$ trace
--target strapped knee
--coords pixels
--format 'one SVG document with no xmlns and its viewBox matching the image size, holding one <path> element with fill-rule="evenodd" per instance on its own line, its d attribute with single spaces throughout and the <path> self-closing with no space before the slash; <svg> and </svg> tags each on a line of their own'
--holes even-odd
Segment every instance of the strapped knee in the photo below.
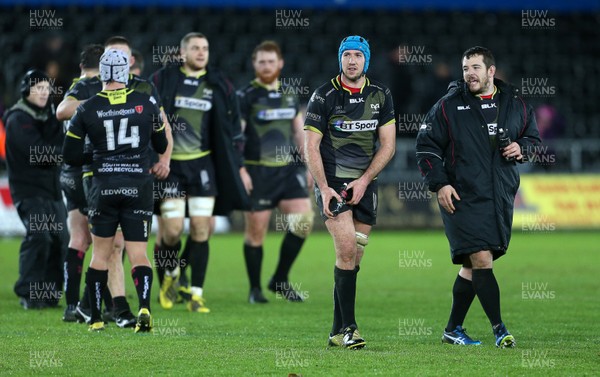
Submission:
<svg viewBox="0 0 600 377">
<path fill-rule="evenodd" d="M 301 238 L 305 238 L 311 233 L 313 225 L 314 219 L 314 211 L 308 211 L 310 212 L 295 214 L 291 214 L 287 215 L 289 229 L 290 233 L 291 233 Z"/>
<path fill-rule="evenodd" d="M 189 213 L 190 217 L 212 217 L 213 211 L 215 204 L 215 197 L 190 197 L 188 199 Z"/>
<path fill-rule="evenodd" d="M 185 203 L 184 199 L 168 199 L 170 200 L 163 201 L 160 206 L 162 218 L 166 219 L 175 218 L 183 218 L 185 215 Z"/>
<path fill-rule="evenodd" d="M 360 251 L 364 252 L 365 247 L 368 245 L 368 241 L 369 239 L 367 235 L 360 232 L 355 232 L 356 237 L 357 251 L 361 252 Z"/>
</svg>

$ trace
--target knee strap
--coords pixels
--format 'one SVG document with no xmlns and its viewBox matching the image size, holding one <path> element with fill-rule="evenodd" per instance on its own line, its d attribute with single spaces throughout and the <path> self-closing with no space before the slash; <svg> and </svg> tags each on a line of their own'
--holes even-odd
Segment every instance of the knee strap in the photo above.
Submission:
<svg viewBox="0 0 600 377">
<path fill-rule="evenodd" d="M 305 238 L 311 233 L 314 221 L 314 211 L 310 211 L 305 213 L 291 214 L 287 215 L 288 220 L 289 232 L 301 238 Z"/>
<path fill-rule="evenodd" d="M 365 247 L 368 245 L 368 241 L 369 239 L 367 235 L 360 232 L 355 232 L 356 238 L 357 249 L 364 251 Z"/>
</svg>

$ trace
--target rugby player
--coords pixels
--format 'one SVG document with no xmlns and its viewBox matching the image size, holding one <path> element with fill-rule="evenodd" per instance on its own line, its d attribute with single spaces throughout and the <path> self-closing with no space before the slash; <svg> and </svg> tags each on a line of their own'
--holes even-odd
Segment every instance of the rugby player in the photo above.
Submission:
<svg viewBox="0 0 600 377">
<path fill-rule="evenodd" d="M 304 139 L 303 120 L 298 100 L 290 88 L 282 87 L 279 76 L 284 64 L 280 48 L 275 41 L 264 41 L 255 48 L 252 55 L 252 60 L 256 75 L 255 79 L 239 92 L 242 125 L 246 138 L 244 157 L 248 172 L 252 180 L 252 212 L 245 212 L 245 228 L 244 255 L 250 284 L 249 303 L 268 303 L 262 292 L 260 278 L 263 253 L 263 244 L 268 228 L 272 210 L 277 207 L 284 216 L 287 226 L 286 234 L 281 245 L 278 266 L 268 285 L 269 290 L 277 293 L 292 302 L 302 302 L 303 298 L 288 281 L 288 274 L 302 247 L 307 236 L 312 229 L 314 215 L 308 197 L 306 173 L 302 161 Z"/>
<path fill-rule="evenodd" d="M 60 177 L 61 187 L 67 202 L 69 233 L 70 237 L 66 259 L 64 265 L 66 307 L 62 320 L 68 322 L 72 322 L 83 319 L 76 311 L 76 306 L 79 301 L 80 283 L 85 253 L 92 242 L 87 219 L 87 204 L 82 183 L 82 167 L 63 164 Z M 99 74 L 99 60 L 105 49 L 102 45 L 94 44 L 85 47 L 81 54 L 80 64 L 81 76 L 74 79 L 72 85 L 66 93 L 65 98 L 75 98 L 72 90 L 79 81 L 95 77 Z M 107 307 L 112 307 L 112 298 L 108 290 L 104 299 Z M 57 116 L 58 120 L 63 120 L 65 115 L 60 104 Z M 64 121 L 65 134 L 69 124 L 68 118 Z"/>
<path fill-rule="evenodd" d="M 106 293 L 108 297 L 112 293 L 112 307 L 113 317 L 118 327 L 131 327 L 135 325 L 135 317 L 131 311 L 126 299 L 125 294 L 123 263 L 123 235 L 118 230 L 115 240 L 114 248 L 120 252 L 111 254 L 109 273 L 109 289 Z M 57 119 L 66 120 L 72 116 L 78 105 L 102 90 L 102 83 L 98 75 L 89 78 L 80 80 L 72 86 L 57 109 Z M 158 102 L 160 108 L 160 100 L 155 88 L 152 84 L 140 77 L 130 74 L 128 78 L 128 87 L 142 93 L 152 95 Z M 128 57 L 130 64 L 134 65 L 135 61 L 131 56 L 131 50 L 128 40 L 120 35 L 108 38 L 104 45 L 104 49 L 113 48 L 123 51 Z M 169 174 L 169 163 L 172 144 L 170 142 L 167 149 L 153 166 L 152 171 L 158 179 L 163 179 Z M 79 317 L 89 322 L 90 316 L 87 304 L 89 300 L 87 290 L 84 290 L 83 297 L 76 309 Z M 85 217 L 71 232 L 71 237 L 81 238 L 90 235 Z M 82 184 L 87 196 L 93 173 L 89 166 L 83 166 L 83 177 Z M 171 140 L 170 128 L 161 106 L 161 117 L 166 126 L 167 139 Z"/>
<path fill-rule="evenodd" d="M 100 316 L 102 292 L 106 289 L 108 277 L 108 263 L 111 254 L 115 254 L 113 243 L 117 228 L 120 223 L 132 269 L 131 273 L 135 284 L 139 302 L 139 309 L 135 332 L 151 331 L 152 323 L 150 311 L 150 293 L 152 282 L 152 269 L 146 254 L 147 241 L 151 226 L 153 202 L 153 179 L 151 174 L 150 145 L 158 153 L 165 153 L 168 143 L 157 102 L 152 96 L 127 88 L 129 77 L 129 59 L 125 53 L 116 49 L 107 49 L 100 59 L 100 77 L 104 89 L 80 106 L 72 119 L 63 148 L 64 161 L 75 166 L 91 161 L 94 174 L 90 190 L 88 216 L 92 226 L 93 250 L 91 262 L 86 275 L 86 281 L 90 294 L 91 320 L 90 331 L 104 330 L 104 323 Z M 93 148 L 92 155 L 84 153 L 84 142 L 87 135 Z"/>
<path fill-rule="evenodd" d="M 160 306 L 170 310 L 177 299 L 178 280 L 181 270 L 177 260 L 181 247 L 181 238 L 187 205 L 190 220 L 189 261 L 191 272 L 191 299 L 187 304 L 187 309 L 192 312 L 209 313 L 203 294 L 209 255 L 210 220 L 212 215 L 227 214 L 234 209 L 249 208 L 249 199 L 245 189 L 249 184 L 250 179 L 243 165 L 240 146 L 242 137 L 240 125 L 238 103 L 233 85 L 216 68 L 208 67 L 209 55 L 209 42 L 202 33 L 191 32 L 184 36 L 180 43 L 183 65 L 171 65 L 160 69 L 150 77 L 158 90 L 170 120 L 178 125 L 173 135 L 173 149 L 170 173 L 164 186 L 170 191 L 160 196 L 164 198 L 160 207 L 164 230 L 161 234 L 161 250 L 155 250 L 155 255 L 163 258 L 154 263 L 158 266 L 167 266 L 159 295 Z"/>
<path fill-rule="evenodd" d="M 395 123 L 392 97 L 389 89 L 365 76 L 370 64 L 370 48 L 367 40 L 359 36 L 350 36 L 343 39 L 339 47 L 338 56 L 340 74 L 317 89 L 309 101 L 305 123 L 306 137 L 306 158 L 308 167 L 314 178 L 316 201 L 325 224 L 334 241 L 336 257 L 334 272 L 334 313 L 333 324 L 328 345 L 356 349 L 364 347 L 366 343 L 358 331 L 355 314 L 356 281 L 360 263 L 367 245 L 371 228 L 376 223 L 377 205 L 377 175 L 391 159 L 395 151 Z"/>
</svg>

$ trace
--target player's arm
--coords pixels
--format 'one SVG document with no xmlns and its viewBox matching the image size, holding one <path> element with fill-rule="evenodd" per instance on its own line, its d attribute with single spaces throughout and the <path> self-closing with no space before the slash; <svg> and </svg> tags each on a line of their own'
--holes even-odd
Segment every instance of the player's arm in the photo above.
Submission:
<svg viewBox="0 0 600 377">
<path fill-rule="evenodd" d="M 80 101 L 75 98 L 71 96 L 66 96 L 61 102 L 58 106 L 56 112 L 56 116 L 59 121 L 63 121 L 68 120 L 72 117 L 79 105 L 85 101 Z"/>
<path fill-rule="evenodd" d="M 323 136 L 323 132 L 327 126 L 327 119 L 323 114 L 327 113 L 325 107 L 325 99 L 315 92 L 311 98 L 308 105 L 304 127 L 305 132 L 304 157 L 308 168 L 321 193 L 324 214 L 329 218 L 334 218 L 333 214 L 329 211 L 329 203 L 333 197 L 339 202 L 343 201 L 335 190 L 329 187 L 325 174 L 320 148 Z"/>
<path fill-rule="evenodd" d="M 72 119 L 63 144 L 62 152 L 65 163 L 74 166 L 81 166 L 85 164 L 91 164 L 92 160 L 92 154 L 84 154 L 84 148 L 86 132 L 82 122 L 82 116 L 83 110 L 75 113 Z"/>
<path fill-rule="evenodd" d="M 238 90 L 236 93 L 238 101 L 240 118 L 240 122 L 241 132 L 245 134 L 248 122 L 246 119 L 248 115 L 248 107 L 247 98 L 245 94 L 242 90 Z"/>
<path fill-rule="evenodd" d="M 63 121 L 71 119 L 78 107 L 85 102 L 86 99 L 90 97 L 89 94 L 88 86 L 85 82 L 80 80 L 71 86 L 66 93 L 64 98 L 58 106 L 56 113 L 56 117 L 59 121 Z"/>
<path fill-rule="evenodd" d="M 299 111 L 298 113 L 292 122 L 292 129 L 293 139 L 295 144 L 298 148 L 298 150 L 301 156 L 304 156 L 305 139 L 304 136 L 304 121 L 301 113 Z"/>
<path fill-rule="evenodd" d="M 381 108 L 379 120 L 380 125 L 377 129 L 380 146 L 375 155 L 370 165 L 363 174 L 364 179 L 368 184 L 377 177 L 382 170 L 389 162 L 395 153 L 396 139 L 396 120 L 394 111 L 392 95 L 390 90 L 386 88 L 383 101 Z"/>
<path fill-rule="evenodd" d="M 301 112 L 299 111 L 295 118 L 292 121 L 292 134 L 294 142 L 298 149 L 298 153 L 303 160 L 306 162 L 304 148 L 305 150 L 305 132 L 303 128 L 304 124 L 304 120 Z M 312 189 L 314 182 L 312 174 L 307 170 L 306 175 L 307 185 L 308 189 Z"/>
<path fill-rule="evenodd" d="M 325 190 L 328 186 L 325 174 L 322 160 L 320 152 L 320 146 L 322 139 L 322 134 L 312 130 L 310 130 L 305 133 L 305 147 L 304 149 L 307 166 L 313 177 L 317 185 L 321 190 Z"/>
<path fill-rule="evenodd" d="M 304 146 L 303 150 L 306 163 L 308 168 L 320 190 L 325 191 L 328 185 L 324 171 L 323 163 L 320 151 L 320 146 L 324 132 L 327 128 L 327 120 L 325 115 L 327 111 L 325 102 L 325 98 L 320 95 L 319 90 L 315 90 L 308 103 L 306 111 L 306 115 L 303 128 L 304 130 Z M 327 202 L 324 202 L 324 207 L 327 208 Z"/>
<path fill-rule="evenodd" d="M 147 82 L 150 87 L 150 94 L 153 105 L 160 109 L 159 118 L 160 116 L 160 121 L 154 125 L 159 127 L 165 126 L 165 135 L 168 142 L 166 150 L 162 153 L 158 153 L 158 160 L 149 171 L 159 179 L 164 179 L 168 177 L 170 170 L 170 163 L 173 145 L 172 130 L 170 123 L 163 108 L 160 96 L 158 92 L 156 83 L 158 83 L 158 72 L 151 76 Z"/>
<path fill-rule="evenodd" d="M 249 195 L 252 190 L 253 190 L 253 186 L 252 179 L 246 168 L 243 164 L 243 159 L 242 164 L 239 169 L 240 176 L 246 190 Z M 246 122 L 243 120 L 241 120 L 240 125 L 241 125 L 241 129 L 244 130 L 245 128 Z M 240 143 L 244 146 L 241 147 L 242 151 L 245 145 L 245 142 Z M 243 158 L 243 152 L 240 152 L 242 157 L 242 160 Z"/>
<path fill-rule="evenodd" d="M 249 133 L 252 127 L 249 118 L 249 106 L 248 100 L 244 92 L 240 90 L 236 92 L 238 114 L 237 118 L 239 119 L 239 136 L 234 138 L 236 141 L 236 148 L 239 152 L 241 156 L 241 164 L 244 164 L 245 151 L 246 143 L 249 137 Z"/>
<path fill-rule="evenodd" d="M 388 123 L 378 128 L 378 135 L 380 146 L 371 163 L 365 171 L 362 176 L 365 181 L 369 183 L 377 177 L 378 175 L 388 163 L 395 154 L 396 136 L 395 123 L 394 119 Z"/>
<path fill-rule="evenodd" d="M 373 158 L 370 164 L 359 179 L 353 181 L 348 184 L 347 190 L 353 189 L 352 198 L 347 204 L 355 205 L 359 203 L 363 196 L 368 186 L 378 175 L 388 163 L 395 153 L 396 137 L 395 122 L 393 119 L 377 129 L 380 146 Z"/>
<path fill-rule="evenodd" d="M 164 152 L 160 155 L 160 159 L 164 161 L 168 166 L 170 162 L 171 157 L 173 148 L 173 142 L 172 129 L 169 121 L 168 120 L 163 108 L 160 108 L 160 115 L 165 126 L 165 135 L 168 142 L 167 146 Z"/>
<path fill-rule="evenodd" d="M 333 214 L 329 210 L 329 204 L 333 197 L 339 202 L 342 202 L 341 198 L 335 190 L 329 187 L 325 176 L 323 164 L 320 152 L 320 145 L 323 135 L 313 130 L 308 130 L 305 134 L 305 157 L 307 166 L 315 181 L 321 193 L 324 214 L 329 218 L 334 218 Z"/>
<path fill-rule="evenodd" d="M 167 117 L 163 109 L 161 107 L 159 115 L 161 122 L 158 126 L 160 127 L 164 127 L 164 132 L 167 143 L 166 147 L 162 153 L 155 149 L 159 155 L 159 159 L 152 167 L 150 171 L 153 174 L 159 179 L 163 179 L 167 178 L 170 172 L 170 163 L 173 146 L 173 142 L 172 131 L 170 124 L 167 119 Z"/>
<path fill-rule="evenodd" d="M 370 164 L 360 177 L 348 184 L 347 189 L 353 189 L 352 199 L 347 204 L 355 205 L 359 203 L 363 196 L 368 186 L 377 176 L 389 162 L 395 153 L 396 136 L 395 117 L 393 105 L 393 101 L 390 90 L 387 88 L 383 94 L 383 100 L 381 103 L 380 116 L 377 118 L 379 126 L 377 128 L 378 137 L 380 145 Z"/>
<path fill-rule="evenodd" d="M 159 155 L 163 155 L 166 153 L 170 143 L 168 138 L 167 123 L 165 123 L 166 117 L 163 117 L 163 112 L 156 107 L 156 103 L 151 96 L 150 100 L 154 108 L 154 113 L 152 117 L 154 123 L 152 129 L 151 139 L 151 143 L 153 148 Z M 154 166 L 151 170 L 151 173 L 156 174 Z"/>
<path fill-rule="evenodd" d="M 253 190 L 252 180 L 244 164 L 244 151 L 246 138 L 244 133 L 246 125 L 241 115 L 242 113 L 240 107 L 239 92 L 232 90 L 228 97 L 233 111 L 231 120 L 234 152 L 237 154 L 239 162 L 239 174 L 245 189 L 248 194 Z M 227 82 L 227 84 L 232 86 L 231 83 Z"/>
</svg>

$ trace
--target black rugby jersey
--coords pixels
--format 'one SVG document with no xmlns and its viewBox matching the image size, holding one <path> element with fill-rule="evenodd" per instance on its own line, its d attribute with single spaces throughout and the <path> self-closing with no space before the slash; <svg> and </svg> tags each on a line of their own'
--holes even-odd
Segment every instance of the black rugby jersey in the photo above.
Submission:
<svg viewBox="0 0 600 377">
<path fill-rule="evenodd" d="M 320 133 L 323 137 L 320 146 L 320 151 L 326 177 L 349 178 L 355 179 L 360 177 L 369 166 L 377 149 L 376 144 L 378 137 L 377 128 L 395 124 L 393 102 L 390 89 L 365 77 L 365 82 L 359 93 L 353 94 L 341 85 L 340 75 L 318 88 L 313 94 L 308 104 L 304 130 Z"/>
<path fill-rule="evenodd" d="M 163 153 L 166 147 L 165 127 L 160 120 L 160 112 L 154 97 L 125 88 L 111 91 L 102 91 L 79 106 L 71 121 L 65 145 L 66 160 L 73 159 L 74 152 L 67 151 L 69 145 L 76 150 L 84 138 L 88 136 L 93 148 L 93 159 L 92 168 L 95 176 L 118 175 L 134 176 L 138 175 L 149 175 L 150 165 L 150 141 L 158 153 Z M 72 143 L 76 139 L 79 143 Z"/>
<path fill-rule="evenodd" d="M 244 88 L 238 92 L 241 114 L 246 123 L 245 133 L 246 139 L 244 154 L 245 164 L 269 166 L 285 166 L 294 161 L 295 145 L 293 139 L 293 121 L 299 111 L 299 102 L 296 96 L 284 86 L 278 85 L 277 89 L 270 90 L 257 80 L 253 80 Z"/>
<path fill-rule="evenodd" d="M 172 126 L 173 138 L 173 143 L 172 160 L 189 160 L 199 158 L 210 154 L 210 120 L 212 105 L 213 90 L 206 80 L 206 70 L 197 75 L 191 76 L 181 67 L 181 71 L 185 74 L 179 76 L 174 101 L 174 113 L 169 115 Z"/>
<path fill-rule="evenodd" d="M 487 125 L 487 129 L 490 140 L 490 143 L 492 147 L 492 152 L 497 146 L 498 117 L 499 111 L 499 101 L 497 95 L 498 91 L 497 87 L 494 87 L 494 90 L 491 96 L 485 96 L 477 95 L 476 97 L 480 100 L 481 112 L 485 121 Z"/>
<path fill-rule="evenodd" d="M 102 91 L 102 82 L 99 75 L 93 77 L 80 79 L 72 85 L 65 95 L 65 98 L 70 97 L 79 101 L 83 101 L 88 99 Z M 150 81 L 136 75 L 129 74 L 127 88 L 135 90 L 137 92 L 143 93 L 153 97 L 157 102 L 157 106 L 162 110 L 162 104 L 156 88 Z M 82 171 L 85 175 L 89 175 L 91 172 L 91 167 L 87 165 L 83 165 Z M 91 152 L 91 148 L 88 141 L 86 139 L 86 152 Z"/>
<path fill-rule="evenodd" d="M 102 83 L 99 76 L 95 76 L 93 77 L 80 79 L 72 85 L 65 95 L 65 98 L 70 97 L 78 101 L 87 100 L 101 91 L 102 91 Z M 158 107 L 162 109 L 162 104 L 156 88 L 150 81 L 136 75 L 129 74 L 127 88 L 132 89 L 138 92 L 146 94 L 155 98 Z"/>
</svg>

